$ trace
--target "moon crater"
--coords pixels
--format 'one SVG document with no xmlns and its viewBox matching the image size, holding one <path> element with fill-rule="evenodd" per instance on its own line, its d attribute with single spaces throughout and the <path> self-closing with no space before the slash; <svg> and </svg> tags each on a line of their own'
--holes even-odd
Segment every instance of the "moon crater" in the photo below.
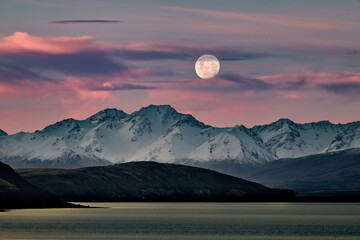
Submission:
<svg viewBox="0 0 360 240">
<path fill-rule="evenodd" d="M 195 64 L 195 70 L 198 76 L 203 79 L 209 79 L 214 77 L 219 73 L 220 69 L 220 63 L 218 59 L 215 56 L 206 54 L 198 58 L 198 59 Z"/>
</svg>

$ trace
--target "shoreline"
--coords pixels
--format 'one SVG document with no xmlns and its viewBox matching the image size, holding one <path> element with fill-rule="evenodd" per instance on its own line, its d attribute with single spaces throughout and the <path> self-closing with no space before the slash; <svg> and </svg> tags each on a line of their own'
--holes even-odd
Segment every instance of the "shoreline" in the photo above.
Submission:
<svg viewBox="0 0 360 240">
<path fill-rule="evenodd" d="M 50 209 L 73 208 L 106 208 L 108 207 L 96 206 L 96 202 L 97 203 L 360 203 L 360 196 L 348 199 L 348 197 L 302 197 L 299 199 L 295 199 L 292 201 L 88 201 L 90 202 L 84 201 L 79 201 L 79 203 L 75 202 L 66 202 L 63 204 L 56 205 L 52 204 L 47 204 L 41 205 L 39 204 L 29 203 L 26 205 L 18 205 L 14 204 L 2 206 L 1 205 L 0 212 L 4 212 L 12 210 L 29 209 Z M 94 204 L 95 206 L 91 206 L 90 203 Z M 85 204 L 89 203 L 89 205 Z"/>
</svg>

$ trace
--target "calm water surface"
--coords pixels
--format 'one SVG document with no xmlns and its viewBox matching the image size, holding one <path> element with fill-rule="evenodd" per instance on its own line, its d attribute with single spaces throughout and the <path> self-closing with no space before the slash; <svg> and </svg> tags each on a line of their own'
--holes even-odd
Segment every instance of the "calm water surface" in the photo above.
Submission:
<svg viewBox="0 0 360 240">
<path fill-rule="evenodd" d="M 335 239 L 344 240 L 351 239 L 356 240 L 360 239 L 360 204 L 335 203 L 83 203 L 87 205 L 107 207 L 109 208 L 77 209 L 49 209 L 15 210 L 0 213 L 0 239 L 134 239 L 138 240 L 167 239 L 175 240 L 190 239 L 213 239 L 280 240 L 285 239 L 294 240 L 303 239 L 310 240 Z"/>
</svg>

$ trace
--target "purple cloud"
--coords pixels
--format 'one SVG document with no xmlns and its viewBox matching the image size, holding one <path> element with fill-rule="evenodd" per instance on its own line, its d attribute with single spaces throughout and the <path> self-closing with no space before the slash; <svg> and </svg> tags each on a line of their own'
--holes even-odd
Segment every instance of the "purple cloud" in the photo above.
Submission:
<svg viewBox="0 0 360 240">
<path fill-rule="evenodd" d="M 86 23 L 123 23 L 123 21 L 115 20 L 102 20 L 96 19 L 98 20 L 66 20 L 52 21 L 49 23 L 58 24 L 69 24 Z"/>
<path fill-rule="evenodd" d="M 336 93 L 336 94 L 353 93 L 360 94 L 360 82 L 341 82 L 337 83 L 334 83 L 322 84 L 318 86 L 321 89 L 323 89 L 329 92 Z"/>
<path fill-rule="evenodd" d="M 262 80 L 254 78 L 250 78 L 246 77 L 236 74 L 230 73 L 228 73 L 226 74 L 221 75 L 221 78 L 227 81 L 237 83 L 237 88 L 238 88 L 244 91 L 249 90 L 262 91 L 272 89 L 275 87 L 273 85 Z"/>
<path fill-rule="evenodd" d="M 301 77 L 300 75 L 299 80 L 295 81 L 285 81 L 283 84 L 282 83 L 280 88 L 284 90 L 295 90 L 307 85 L 307 78 L 305 77 Z"/>
<path fill-rule="evenodd" d="M 91 88 L 91 90 L 96 91 L 110 91 L 129 90 L 141 90 L 156 89 L 156 87 L 147 86 L 143 85 L 131 84 L 118 84 L 110 83 L 106 83 L 101 86 L 96 86 Z"/>
<path fill-rule="evenodd" d="M 17 84 L 18 82 L 23 80 L 36 81 L 42 82 L 47 81 L 54 81 L 54 79 L 47 77 L 43 75 L 27 69 L 18 64 L 13 64 L 1 61 L 0 62 L 0 82 L 8 82 L 12 84 Z"/>
</svg>

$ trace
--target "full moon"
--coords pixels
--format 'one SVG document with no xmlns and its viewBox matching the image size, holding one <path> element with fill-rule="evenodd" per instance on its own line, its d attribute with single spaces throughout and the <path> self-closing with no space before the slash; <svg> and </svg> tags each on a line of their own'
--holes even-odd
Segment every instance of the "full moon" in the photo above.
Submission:
<svg viewBox="0 0 360 240">
<path fill-rule="evenodd" d="M 215 56 L 211 55 L 204 55 L 199 58 L 198 59 L 195 64 L 195 70 L 198 76 L 203 79 L 209 79 L 214 77 L 219 73 L 220 67 L 220 63 L 218 59 Z"/>
</svg>

